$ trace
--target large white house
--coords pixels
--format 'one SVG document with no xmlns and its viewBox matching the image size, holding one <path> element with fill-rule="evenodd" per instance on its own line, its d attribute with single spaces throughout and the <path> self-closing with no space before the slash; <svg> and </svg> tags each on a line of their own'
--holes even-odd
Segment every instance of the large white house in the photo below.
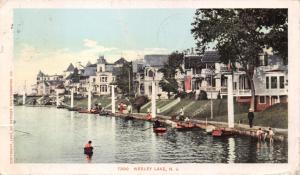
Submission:
<svg viewBox="0 0 300 175">
<path fill-rule="evenodd" d="M 206 92 L 208 99 L 215 99 L 219 97 L 222 98 L 227 96 L 227 80 L 226 75 L 230 73 L 228 69 L 227 65 L 220 63 L 220 57 L 216 51 L 209 51 L 200 56 L 194 55 L 185 55 L 183 63 L 183 66 L 185 74 L 181 75 L 181 79 L 184 75 L 185 92 L 195 92 L 196 96 L 200 93 L 201 90 Z M 288 90 L 287 86 L 288 70 L 288 66 L 284 64 L 282 59 L 275 55 L 274 55 L 264 53 L 259 56 L 258 65 L 255 69 L 253 79 L 255 88 L 256 102 L 256 110 L 263 110 L 272 105 L 280 102 L 285 103 L 287 102 L 287 94 Z M 244 102 L 249 103 L 251 98 L 251 91 L 249 79 L 248 79 L 244 70 L 236 63 L 237 70 L 233 71 L 233 92 L 238 102 Z"/>
</svg>

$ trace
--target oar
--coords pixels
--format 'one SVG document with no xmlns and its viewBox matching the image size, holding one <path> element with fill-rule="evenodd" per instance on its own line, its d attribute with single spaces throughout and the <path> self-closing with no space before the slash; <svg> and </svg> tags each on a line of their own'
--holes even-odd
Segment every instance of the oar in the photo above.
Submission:
<svg viewBox="0 0 300 175">
<path fill-rule="evenodd" d="M 30 134 L 31 136 L 31 133 L 18 130 L 15 130 L 15 131 L 27 134 Z"/>
<path fill-rule="evenodd" d="M 141 131 L 145 131 L 153 127 L 149 127 L 149 128 L 144 129 Z"/>
</svg>

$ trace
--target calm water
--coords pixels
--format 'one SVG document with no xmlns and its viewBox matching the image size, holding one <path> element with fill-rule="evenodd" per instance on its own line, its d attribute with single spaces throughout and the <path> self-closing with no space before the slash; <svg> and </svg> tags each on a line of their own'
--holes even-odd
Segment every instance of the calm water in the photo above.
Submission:
<svg viewBox="0 0 300 175">
<path fill-rule="evenodd" d="M 94 154 L 92 158 L 92 163 L 210 163 L 227 163 L 231 162 L 240 163 L 287 162 L 287 143 L 275 142 L 272 146 L 268 143 L 258 144 L 256 140 L 246 137 L 222 138 L 214 138 L 206 134 L 202 131 L 197 131 L 179 132 L 168 127 L 167 133 L 160 135 L 153 133 L 152 129 L 144 130 L 151 127 L 151 123 L 137 120 L 131 121 L 126 121 L 121 118 L 98 116 L 100 115 L 81 114 L 61 109 L 42 107 L 30 107 L 16 106 L 15 109 L 15 163 L 83 163 L 87 161 L 83 153 L 83 147 L 88 140 L 92 140 L 94 147 Z"/>
</svg>

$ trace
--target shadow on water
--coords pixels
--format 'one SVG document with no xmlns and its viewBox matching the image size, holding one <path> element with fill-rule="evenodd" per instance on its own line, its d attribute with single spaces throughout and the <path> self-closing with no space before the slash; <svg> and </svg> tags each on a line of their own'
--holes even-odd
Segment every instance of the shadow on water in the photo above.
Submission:
<svg viewBox="0 0 300 175">
<path fill-rule="evenodd" d="M 31 135 L 15 132 L 15 163 L 83 163 L 87 162 L 98 163 L 265 163 L 283 163 L 287 162 L 287 144 L 279 142 L 272 144 L 261 142 L 249 137 L 237 137 L 215 138 L 200 130 L 194 131 L 182 131 L 180 132 L 175 129 L 167 128 L 167 132 L 163 134 L 154 134 L 152 127 L 152 123 L 144 121 L 134 120 L 129 120 L 107 116 L 81 114 L 60 109 L 52 108 L 43 108 L 15 107 L 16 130 L 25 131 L 31 133 Z M 92 140 L 94 148 L 92 159 L 87 159 L 83 152 L 84 145 L 88 140 Z"/>
</svg>

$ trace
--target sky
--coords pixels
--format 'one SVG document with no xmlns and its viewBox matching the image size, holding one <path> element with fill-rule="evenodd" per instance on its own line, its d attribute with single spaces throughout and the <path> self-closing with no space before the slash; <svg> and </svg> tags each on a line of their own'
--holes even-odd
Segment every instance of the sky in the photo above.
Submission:
<svg viewBox="0 0 300 175">
<path fill-rule="evenodd" d="M 102 55 L 106 58 L 108 62 L 113 62 L 122 57 L 128 60 L 141 59 L 146 54 L 168 54 L 176 50 L 180 51 L 188 48 L 195 47 L 195 41 L 191 33 L 192 25 L 195 9 L 14 9 L 14 74 L 15 90 L 19 91 L 23 90 L 26 80 L 26 90 L 30 91 L 31 85 L 35 83 L 37 73 L 40 70 L 47 74 L 62 74 L 70 63 L 76 64 L 79 60 L 84 65 L 89 61 L 94 64 L 97 58 Z"/>
</svg>

